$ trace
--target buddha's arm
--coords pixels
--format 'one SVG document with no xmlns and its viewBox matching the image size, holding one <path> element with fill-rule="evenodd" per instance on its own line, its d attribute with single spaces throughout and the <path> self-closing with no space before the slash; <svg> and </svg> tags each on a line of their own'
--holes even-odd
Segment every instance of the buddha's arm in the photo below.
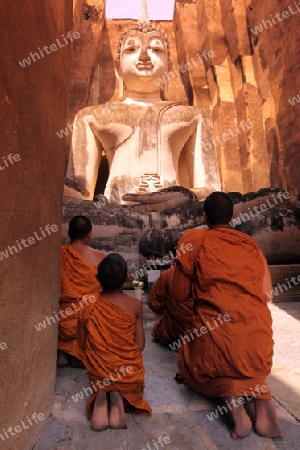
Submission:
<svg viewBox="0 0 300 450">
<path fill-rule="evenodd" d="M 66 175 L 65 186 L 65 195 L 72 197 L 88 200 L 93 200 L 95 187 L 97 180 L 99 167 L 101 162 L 102 148 L 101 144 L 94 134 L 90 125 L 94 119 L 93 115 L 85 114 L 81 110 L 75 118 L 73 131 L 72 142 Z"/>
</svg>

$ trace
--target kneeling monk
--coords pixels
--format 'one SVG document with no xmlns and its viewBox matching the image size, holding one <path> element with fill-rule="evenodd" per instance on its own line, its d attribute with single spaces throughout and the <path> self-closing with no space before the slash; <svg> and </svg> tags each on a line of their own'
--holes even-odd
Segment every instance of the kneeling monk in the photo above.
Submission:
<svg viewBox="0 0 300 450">
<path fill-rule="evenodd" d="M 86 407 L 88 417 L 91 418 L 91 428 L 97 432 L 109 428 L 127 428 L 123 399 L 127 404 L 127 411 L 145 415 L 151 415 L 151 406 L 143 399 L 144 377 L 145 372 L 142 354 L 145 344 L 145 340 L 143 324 L 143 312 L 141 302 L 123 293 L 123 285 L 127 277 L 127 264 L 120 254 L 112 253 L 105 257 L 98 267 L 98 278 L 104 291 L 98 294 L 96 302 L 80 311 L 78 326 L 78 342 L 82 352 L 82 361 L 88 371 L 91 387 L 94 392 L 88 401 Z"/>
<path fill-rule="evenodd" d="M 175 267 L 171 267 L 171 268 L 161 273 L 160 277 L 156 281 L 151 290 L 149 298 L 149 306 L 152 311 L 163 316 L 160 320 L 156 322 L 152 330 L 152 336 L 164 345 L 168 345 L 181 336 L 185 331 L 191 320 L 193 313 L 193 299 L 191 295 L 191 283 L 189 281 L 180 287 L 180 295 L 185 301 L 178 302 L 174 297 L 173 290 Z"/>
<path fill-rule="evenodd" d="M 272 326 L 271 314 L 267 305 L 268 298 L 267 293 L 272 291 L 271 278 L 265 258 L 255 241 L 246 234 L 232 229 L 229 223 L 233 216 L 233 206 L 230 197 L 221 192 L 213 192 L 204 202 L 204 216 L 209 229 L 191 230 L 186 231 L 181 238 L 180 243 L 187 243 L 197 235 L 200 246 L 195 259 L 183 254 L 177 258 L 174 280 L 174 292 L 178 292 L 182 279 L 188 278 L 192 281 L 195 312 L 191 323 L 184 337 L 184 345 L 180 347 L 178 381 L 182 381 L 201 394 L 210 397 L 222 397 L 226 404 L 225 410 L 230 413 L 234 423 L 231 435 L 234 438 L 245 436 L 250 432 L 252 425 L 244 407 L 245 402 L 251 400 L 246 406 L 254 404 L 255 410 L 254 426 L 257 433 L 267 437 L 282 437 L 282 432 L 273 403 L 271 393 L 265 381 L 271 370 L 273 353 Z"/>
<path fill-rule="evenodd" d="M 80 367 L 78 359 L 77 333 L 78 311 L 94 300 L 99 290 L 99 283 L 96 277 L 98 264 L 103 259 L 105 255 L 97 249 L 90 247 L 92 225 L 89 219 L 84 216 L 74 216 L 70 222 L 68 233 L 71 241 L 69 245 L 63 245 L 61 251 L 61 288 L 59 304 L 60 308 L 59 313 L 58 346 L 57 367 L 66 366 L 70 360 L 72 366 L 76 367 Z"/>
</svg>

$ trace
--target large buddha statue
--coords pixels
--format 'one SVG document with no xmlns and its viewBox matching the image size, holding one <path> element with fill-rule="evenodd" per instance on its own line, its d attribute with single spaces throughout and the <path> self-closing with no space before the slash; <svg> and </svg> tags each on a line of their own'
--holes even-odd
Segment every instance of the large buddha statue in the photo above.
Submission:
<svg viewBox="0 0 300 450">
<path fill-rule="evenodd" d="M 167 83 L 160 84 L 159 80 L 165 73 L 171 70 L 169 42 L 162 29 L 149 21 L 144 0 L 140 18 L 136 24 L 126 29 L 120 39 L 116 61 L 116 73 L 119 80 L 119 90 L 120 102 L 87 107 L 77 113 L 74 124 L 72 144 L 66 178 L 66 186 L 65 195 L 86 200 L 93 200 L 101 158 L 105 155 L 108 163 L 109 173 L 104 193 L 107 199 L 122 204 L 134 201 L 148 202 L 149 193 L 161 192 L 163 188 L 178 186 L 197 191 L 199 189 L 206 193 L 220 189 L 219 171 L 215 152 L 202 146 L 202 141 L 212 141 L 211 125 L 208 114 L 196 107 L 183 105 L 177 102 L 168 101 L 167 92 Z"/>
</svg>

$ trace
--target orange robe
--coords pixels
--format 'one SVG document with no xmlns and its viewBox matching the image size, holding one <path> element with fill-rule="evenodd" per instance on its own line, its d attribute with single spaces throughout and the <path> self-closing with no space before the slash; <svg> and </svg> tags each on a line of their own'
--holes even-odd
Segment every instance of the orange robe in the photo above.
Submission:
<svg viewBox="0 0 300 450">
<path fill-rule="evenodd" d="M 198 235 L 200 247 L 195 258 L 188 254 L 179 256 L 176 265 L 174 291 L 177 292 L 177 286 L 192 279 L 195 311 L 191 324 L 181 344 L 179 356 L 179 379 L 204 396 L 214 397 L 231 395 L 252 397 L 257 394 L 256 386 L 266 386 L 258 397 L 262 399 L 271 399 L 271 394 L 266 384 L 265 380 L 271 370 L 273 353 L 272 324 L 271 314 L 263 298 L 264 265 L 256 242 L 246 234 L 230 229 L 221 227 L 208 230 L 190 230 L 184 233 L 179 243 L 188 243 Z M 230 321 L 224 321 L 224 315 L 230 316 Z M 221 314 L 223 324 L 217 318 Z"/>
<path fill-rule="evenodd" d="M 116 391 L 120 392 L 128 403 L 128 411 L 144 415 L 151 415 L 152 410 L 148 403 L 143 399 L 145 369 L 142 354 L 135 342 L 136 318 L 132 315 L 107 299 L 103 295 L 98 294 L 96 302 L 80 311 L 78 326 L 78 341 L 81 352 L 81 359 L 88 372 L 92 393 L 86 405 L 87 416 L 91 417 L 93 409 L 93 403 L 98 392 L 105 392 Z"/>
<path fill-rule="evenodd" d="M 151 309 L 159 314 L 163 314 L 163 318 L 155 325 L 152 333 L 154 337 L 164 344 L 169 344 L 180 337 L 185 331 L 191 320 L 193 315 L 194 303 L 192 296 L 192 279 L 183 275 L 175 282 L 175 278 L 179 270 L 170 269 L 170 271 L 164 271 L 153 287 L 150 294 L 149 305 Z M 189 234 L 189 248 L 191 247 L 192 251 L 188 250 L 183 246 L 178 245 L 176 256 L 180 256 L 186 260 L 192 266 L 194 266 L 200 245 L 198 236 L 198 232 L 191 231 Z"/>
<path fill-rule="evenodd" d="M 78 314 L 81 309 L 91 302 L 93 303 L 99 291 L 100 287 L 99 283 L 96 277 L 97 272 L 95 268 L 89 265 L 81 255 L 70 245 L 63 245 L 61 249 L 61 288 L 59 304 L 60 310 L 58 313 L 59 320 L 58 341 L 58 349 L 78 358 L 77 332 Z"/>
<path fill-rule="evenodd" d="M 191 296 L 191 282 L 184 291 L 182 285 L 180 288 L 180 295 L 185 296 L 187 301 L 180 303 L 176 301 L 173 295 L 173 288 L 175 268 L 173 267 L 162 273 L 153 286 L 149 298 L 149 306 L 151 310 L 158 314 L 162 314 L 163 316 L 154 326 L 152 332 L 153 337 L 161 342 L 162 344 L 167 345 L 180 337 L 185 331 L 191 320 L 193 313 L 193 300 Z"/>
</svg>

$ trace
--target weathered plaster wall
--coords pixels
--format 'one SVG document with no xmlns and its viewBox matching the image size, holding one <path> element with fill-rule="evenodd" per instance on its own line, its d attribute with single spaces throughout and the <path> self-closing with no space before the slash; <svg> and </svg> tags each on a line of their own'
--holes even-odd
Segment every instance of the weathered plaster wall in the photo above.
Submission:
<svg viewBox="0 0 300 450">
<path fill-rule="evenodd" d="M 72 2 L 68 0 L 51 0 L 47 2 L 34 0 L 23 2 L 1 2 L 0 13 L 1 41 L 0 45 L 1 87 L 0 119 L 1 153 L 0 165 L 1 219 L 0 252 L 7 252 L 7 259 L 3 254 L 0 262 L 1 296 L 0 345 L 4 342 L 8 348 L 0 349 L 0 436 L 0 448 L 7 450 L 30 450 L 51 411 L 55 377 L 57 326 L 52 325 L 39 332 L 33 326 L 51 315 L 58 306 L 60 270 L 61 215 L 63 187 L 65 141 L 57 137 L 55 133 L 65 121 L 67 110 L 68 80 L 70 46 L 66 46 L 22 68 L 18 62 L 45 45 L 49 46 L 72 29 Z M 33 413 L 44 414 L 45 420 L 40 419 L 30 427 L 27 417 L 31 418 Z M 59 231 L 42 234 L 40 228 L 45 229 L 46 224 L 57 225 Z M 19 155 L 12 164 L 5 165 L 8 154 Z M 34 236 L 35 231 L 40 240 L 30 244 L 25 239 Z M 17 240 L 20 245 L 18 253 L 12 247 L 17 245 Z M 12 426 L 12 432 L 3 433 Z"/>
</svg>

